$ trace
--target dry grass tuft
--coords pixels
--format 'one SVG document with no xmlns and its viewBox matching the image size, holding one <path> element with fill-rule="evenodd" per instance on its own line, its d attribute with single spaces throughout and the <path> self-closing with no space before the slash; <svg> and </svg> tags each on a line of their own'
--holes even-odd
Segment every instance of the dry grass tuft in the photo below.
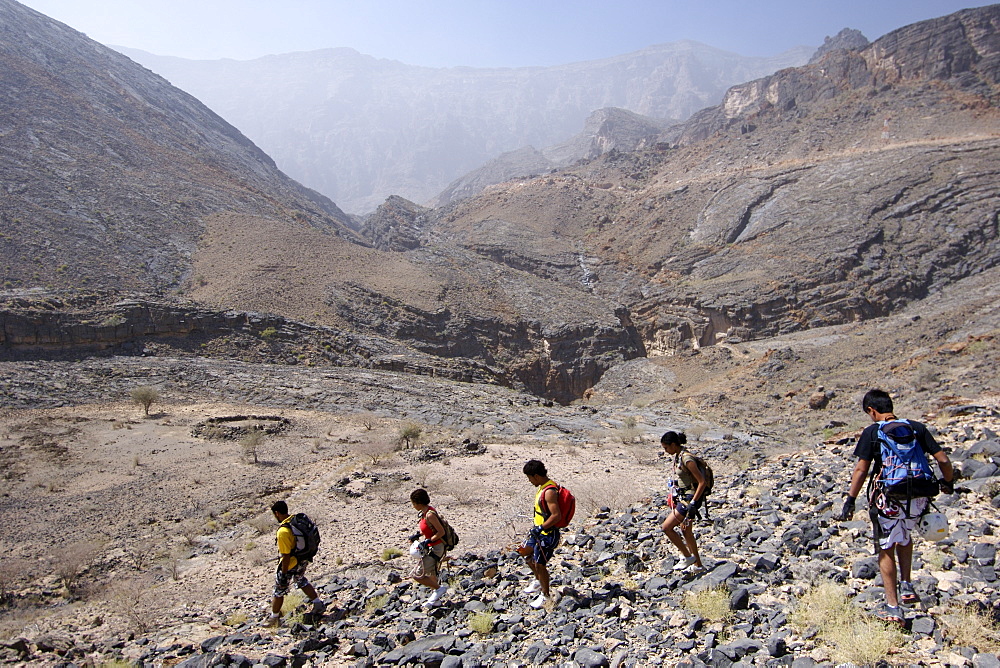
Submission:
<svg viewBox="0 0 1000 668">
<path fill-rule="evenodd" d="M 492 632 L 496 619 L 496 613 L 489 611 L 475 612 L 470 616 L 468 622 L 469 626 L 473 631 L 482 636 L 488 635 Z"/>
<path fill-rule="evenodd" d="M 684 607 L 700 616 L 713 622 L 726 622 L 732 619 L 733 615 L 730 605 L 731 594 L 724 585 L 713 588 L 688 592 L 684 599 Z"/>
<path fill-rule="evenodd" d="M 996 619 L 988 613 L 974 606 L 960 606 L 956 605 L 949 608 L 941 618 L 947 638 L 952 645 L 962 647 L 972 647 L 981 653 L 1000 653 L 1000 625 Z"/>
<path fill-rule="evenodd" d="M 286 625 L 290 626 L 303 621 L 305 597 L 299 590 L 291 590 L 284 598 L 282 604 L 281 613 Z"/>
<path fill-rule="evenodd" d="M 883 623 L 862 612 L 848 600 L 841 587 L 831 583 L 822 583 L 809 589 L 800 599 L 790 621 L 795 626 L 802 630 L 814 628 L 821 640 L 829 646 L 834 657 L 837 661 L 860 665 L 873 665 L 883 659 L 895 648 L 905 642 L 905 637 L 897 627 Z"/>
<path fill-rule="evenodd" d="M 365 610 L 366 614 L 370 615 L 374 614 L 377 610 L 381 609 L 388 603 L 389 599 L 388 593 L 368 599 L 365 603 Z"/>
</svg>

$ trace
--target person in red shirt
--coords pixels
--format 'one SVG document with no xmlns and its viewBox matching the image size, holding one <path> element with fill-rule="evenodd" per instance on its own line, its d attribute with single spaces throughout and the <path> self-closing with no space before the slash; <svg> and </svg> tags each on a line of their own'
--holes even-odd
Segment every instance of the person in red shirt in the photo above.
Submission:
<svg viewBox="0 0 1000 668">
<path fill-rule="evenodd" d="M 444 536 L 445 532 L 437 512 L 430 504 L 429 494 L 422 488 L 413 491 L 410 496 L 411 503 L 419 515 L 419 535 L 423 537 L 419 544 L 421 558 L 411 576 L 417 583 L 433 590 L 428 600 L 423 603 L 423 607 L 430 608 L 437 605 L 448 589 L 448 585 L 439 582 L 439 565 L 445 553 Z"/>
</svg>

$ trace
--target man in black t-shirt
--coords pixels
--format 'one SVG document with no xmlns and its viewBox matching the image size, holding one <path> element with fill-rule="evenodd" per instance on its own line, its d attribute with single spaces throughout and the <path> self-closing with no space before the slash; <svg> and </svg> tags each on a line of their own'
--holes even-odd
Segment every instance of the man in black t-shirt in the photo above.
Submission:
<svg viewBox="0 0 1000 668">
<path fill-rule="evenodd" d="M 910 582 L 913 546 L 911 534 L 919 518 L 927 510 L 929 498 L 915 498 L 903 501 L 891 499 L 878 492 L 869 499 L 869 513 L 873 523 L 875 545 L 885 593 L 886 602 L 877 612 L 877 616 L 886 621 L 903 625 L 904 619 L 898 603 L 914 604 L 920 601 Z M 853 517 L 856 499 L 863 486 L 873 462 L 876 466 L 873 475 L 879 475 L 882 466 L 881 449 L 877 436 L 880 423 L 897 419 L 893 412 L 892 398 L 883 390 L 873 389 L 866 394 L 862 403 L 863 410 L 874 421 L 863 432 L 853 453 L 858 459 L 853 471 L 850 488 L 839 519 L 845 521 Z M 918 422 L 907 420 L 923 452 L 937 461 L 943 478 L 938 482 L 943 493 L 953 493 L 953 468 L 947 456 L 924 425 Z M 899 590 L 897 594 L 897 560 Z"/>
</svg>

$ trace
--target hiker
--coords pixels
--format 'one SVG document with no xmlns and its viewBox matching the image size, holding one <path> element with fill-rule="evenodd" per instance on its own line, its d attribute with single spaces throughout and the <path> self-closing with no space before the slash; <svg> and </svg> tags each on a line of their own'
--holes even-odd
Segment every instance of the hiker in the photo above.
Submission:
<svg viewBox="0 0 1000 668">
<path fill-rule="evenodd" d="M 929 510 L 930 498 L 939 491 L 949 494 L 954 492 L 954 473 L 949 459 L 924 425 L 912 420 L 899 420 L 893 412 L 893 403 L 889 393 L 873 388 L 863 398 L 862 407 L 873 423 L 862 432 L 854 451 L 857 462 L 853 470 L 849 491 L 838 519 L 846 522 L 854 516 L 856 499 L 874 462 L 868 489 L 869 514 L 873 525 L 873 537 L 885 594 L 885 602 L 876 612 L 876 616 L 885 621 L 902 625 L 906 622 L 899 604 L 919 604 L 919 598 L 910 582 L 913 549 L 912 532 L 921 516 Z M 914 450 L 914 463 L 920 470 L 913 469 L 904 462 L 902 467 L 904 483 L 915 491 L 910 494 L 886 494 L 888 480 L 899 467 L 884 459 L 900 459 L 890 448 L 886 434 L 903 442 L 917 442 L 921 450 Z M 943 479 L 935 480 L 926 457 L 927 453 L 936 460 Z M 908 469 L 920 472 L 920 478 L 907 473 Z M 897 560 L 898 564 L 898 593 L 897 588 Z"/>
<path fill-rule="evenodd" d="M 679 549 L 684 557 L 672 567 L 678 571 L 693 568 L 700 571 L 704 568 L 699 553 L 692 525 L 693 520 L 698 517 L 708 491 L 708 479 L 702 471 L 697 458 L 684 447 L 687 441 L 686 434 L 668 431 L 659 439 L 664 450 L 669 455 L 673 455 L 673 477 L 668 483 L 668 506 L 673 509 L 661 527 L 668 539 Z"/>
<path fill-rule="evenodd" d="M 423 603 L 423 607 L 428 608 L 436 606 L 448 589 L 448 585 L 439 582 L 439 565 L 446 552 L 444 540 L 445 530 L 437 511 L 431 506 L 428 492 L 421 488 L 413 491 L 410 496 L 412 507 L 419 512 L 419 533 L 415 538 L 423 537 L 419 544 L 420 559 L 411 576 L 417 583 L 433 590 L 428 600 Z"/>
<path fill-rule="evenodd" d="M 300 559 L 293 555 L 297 548 L 297 538 L 291 526 L 292 517 L 289 513 L 287 504 L 283 499 L 272 504 L 271 510 L 279 525 L 276 536 L 277 547 L 280 556 L 277 566 L 271 608 L 271 614 L 266 623 L 267 627 L 276 627 L 281 625 L 282 606 L 291 581 L 305 594 L 312 605 L 311 613 L 316 616 L 322 615 L 326 607 L 306 577 L 305 572 L 310 560 L 305 558 Z"/>
<path fill-rule="evenodd" d="M 534 579 L 524 591 L 529 594 L 540 593 L 530 604 L 534 609 L 540 609 L 548 602 L 555 602 L 550 591 L 550 578 L 547 566 L 559 542 L 560 533 L 558 527 L 564 513 L 560 505 L 559 494 L 560 487 L 548 477 L 546 468 L 541 461 L 532 459 L 525 463 L 523 471 L 529 481 L 536 489 L 533 512 L 533 526 L 522 548 L 528 566 L 534 575 Z"/>
</svg>

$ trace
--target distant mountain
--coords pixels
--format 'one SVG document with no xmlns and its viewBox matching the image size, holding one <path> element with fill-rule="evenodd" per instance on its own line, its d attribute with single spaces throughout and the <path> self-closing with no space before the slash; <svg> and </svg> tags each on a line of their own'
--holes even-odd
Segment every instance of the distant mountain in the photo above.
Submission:
<svg viewBox="0 0 1000 668">
<path fill-rule="evenodd" d="M 814 50 L 804 46 L 770 58 L 746 57 L 688 41 L 655 46 L 613 58 L 551 67 L 499 69 L 417 67 L 364 55 L 346 48 L 270 56 L 250 61 L 195 61 L 159 56 L 121 47 L 122 52 L 198 98 L 254 140 L 291 176 L 328 196 L 350 213 L 371 212 L 391 194 L 416 202 L 426 204 L 454 180 L 505 153 L 531 147 L 549 147 L 576 135 L 592 111 L 613 106 L 656 119 L 684 119 L 698 110 L 718 102 L 728 86 L 806 62 Z"/>
<path fill-rule="evenodd" d="M 610 151 L 633 151 L 655 140 L 674 122 L 650 118 L 621 109 L 610 108 L 596 111 L 586 120 L 583 131 L 566 141 L 538 150 L 528 147 L 506 153 L 453 182 L 431 202 L 431 206 L 442 206 L 477 194 L 487 187 L 511 179 L 529 177 L 569 166 L 578 161 L 596 158 Z"/>
<path fill-rule="evenodd" d="M 4 288 L 39 286 L 109 288 L 153 290 L 178 288 L 188 276 L 191 260 L 208 221 L 246 216 L 268 221 L 270 226 L 307 226 L 329 237 L 354 238 L 349 218 L 328 199 L 282 175 L 271 159 L 235 128 L 190 96 L 118 53 L 65 26 L 11 0 L 0 0 L 0 182 L 0 253 Z"/>
</svg>

